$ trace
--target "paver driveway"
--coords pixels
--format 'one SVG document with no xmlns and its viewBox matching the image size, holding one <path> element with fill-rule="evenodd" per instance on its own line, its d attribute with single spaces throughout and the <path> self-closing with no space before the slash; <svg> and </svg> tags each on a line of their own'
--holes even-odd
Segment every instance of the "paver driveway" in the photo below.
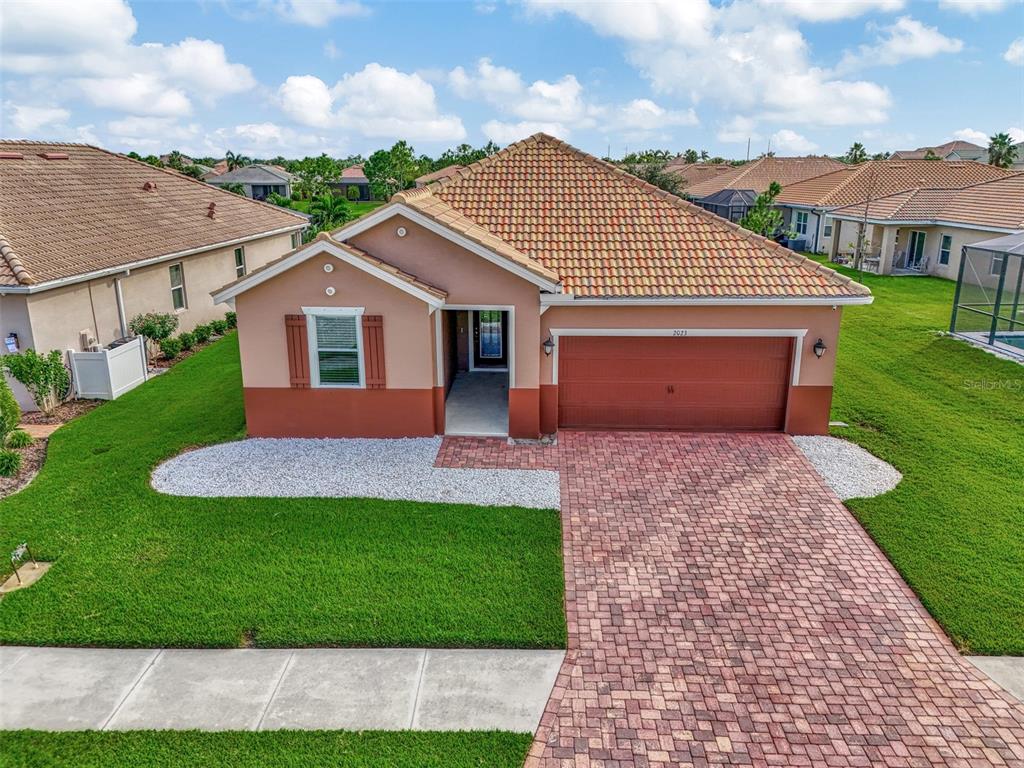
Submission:
<svg viewBox="0 0 1024 768">
<path fill-rule="evenodd" d="M 968 766 L 991 765 L 1024 766 L 1024 708 L 962 660 L 887 560 L 785 435 L 689 435 L 662 433 L 561 433 L 558 447 L 509 446 L 498 440 L 451 439 L 444 443 L 436 461 L 447 466 L 550 467 L 561 471 L 569 651 L 527 762 L 528 768 L 543 766 Z"/>
</svg>

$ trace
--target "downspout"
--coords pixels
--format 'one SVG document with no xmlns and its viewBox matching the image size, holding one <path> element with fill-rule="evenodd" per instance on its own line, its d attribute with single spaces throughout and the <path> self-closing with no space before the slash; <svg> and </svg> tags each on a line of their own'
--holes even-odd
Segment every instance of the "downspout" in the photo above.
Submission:
<svg viewBox="0 0 1024 768">
<path fill-rule="evenodd" d="M 127 272 L 122 276 L 118 276 L 114 278 L 114 286 L 115 294 L 121 338 L 128 337 L 128 324 L 126 318 L 121 281 L 123 277 L 127 277 L 129 273 Z"/>
</svg>

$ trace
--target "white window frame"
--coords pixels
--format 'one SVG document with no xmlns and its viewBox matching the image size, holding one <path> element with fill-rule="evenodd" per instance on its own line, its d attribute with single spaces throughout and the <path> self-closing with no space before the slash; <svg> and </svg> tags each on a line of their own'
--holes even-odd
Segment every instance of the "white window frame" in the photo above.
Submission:
<svg viewBox="0 0 1024 768">
<path fill-rule="evenodd" d="M 244 246 L 238 246 L 233 249 L 233 258 L 236 276 L 236 279 L 243 277 L 247 274 L 247 266 Z M 239 263 L 239 255 L 241 258 L 241 263 Z"/>
<path fill-rule="evenodd" d="M 795 218 L 794 229 L 796 233 L 801 235 L 806 236 L 808 231 L 809 214 L 805 211 L 795 211 Z"/>
<path fill-rule="evenodd" d="M 952 235 L 942 234 L 940 237 L 938 256 L 938 264 L 945 266 L 949 265 L 952 249 Z M 943 246 L 948 240 L 948 247 L 944 248 Z"/>
<path fill-rule="evenodd" d="M 833 233 L 833 228 L 834 226 L 832 217 L 824 217 L 823 233 L 823 237 L 831 238 Z"/>
<path fill-rule="evenodd" d="M 989 276 L 998 277 L 1001 273 L 1005 256 L 1001 254 L 993 254 L 990 259 Z"/>
<path fill-rule="evenodd" d="M 303 307 L 303 312 L 306 317 L 308 346 L 310 362 L 310 387 L 317 388 L 360 389 L 365 388 L 365 362 L 363 344 L 363 336 L 361 318 L 365 312 L 365 307 Z M 330 383 L 320 383 L 318 348 L 316 334 L 316 320 L 317 316 L 334 317 L 354 317 L 356 321 L 357 365 L 359 380 L 357 384 Z"/>
<path fill-rule="evenodd" d="M 301 232 L 292 232 L 290 238 L 291 247 L 294 251 L 294 249 L 298 248 L 301 243 Z"/>
<path fill-rule="evenodd" d="M 176 262 L 168 266 L 169 280 L 171 284 L 171 298 L 173 311 L 178 312 L 184 311 L 188 309 L 188 301 L 185 283 L 184 262 Z M 174 295 L 177 290 L 181 290 L 182 307 L 174 307 Z M 179 268 L 181 283 L 176 285 L 173 281 L 173 271 L 175 267 Z"/>
</svg>

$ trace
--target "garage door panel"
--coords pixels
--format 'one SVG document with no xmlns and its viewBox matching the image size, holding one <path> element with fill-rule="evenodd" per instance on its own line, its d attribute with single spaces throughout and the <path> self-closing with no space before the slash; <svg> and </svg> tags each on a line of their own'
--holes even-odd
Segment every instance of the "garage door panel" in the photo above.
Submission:
<svg viewBox="0 0 1024 768">
<path fill-rule="evenodd" d="M 559 344 L 559 426 L 591 428 L 776 430 L 782 428 L 789 382 L 791 340 L 785 338 L 687 337 L 561 337 Z"/>
</svg>

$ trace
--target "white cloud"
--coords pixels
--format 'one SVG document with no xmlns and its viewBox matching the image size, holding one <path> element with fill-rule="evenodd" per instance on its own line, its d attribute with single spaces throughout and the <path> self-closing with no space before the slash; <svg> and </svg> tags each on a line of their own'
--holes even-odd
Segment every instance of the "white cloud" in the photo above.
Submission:
<svg viewBox="0 0 1024 768">
<path fill-rule="evenodd" d="M 684 110 L 668 110 L 648 99 L 634 99 L 626 104 L 614 109 L 611 115 L 611 124 L 622 129 L 645 130 L 654 130 L 668 127 L 697 125 L 699 121 L 695 112 L 692 108 Z"/>
<path fill-rule="evenodd" d="M 344 75 L 332 88 L 314 75 L 291 76 L 279 87 L 278 94 L 283 111 L 298 123 L 320 128 L 336 127 L 356 131 L 367 137 L 406 138 L 412 141 L 456 141 L 465 138 L 466 132 L 458 116 L 439 113 L 433 86 L 418 74 L 404 72 L 372 62 L 358 72 Z"/>
<path fill-rule="evenodd" d="M 1009 0 L 939 0 L 939 7 L 943 9 L 967 14 L 972 16 L 1001 10 L 1009 5 Z"/>
<path fill-rule="evenodd" d="M 771 138 L 771 145 L 776 153 L 780 155 L 806 155 L 818 150 L 818 145 L 800 134 L 790 129 L 781 129 L 773 134 Z"/>
<path fill-rule="evenodd" d="M 759 0 L 759 4 L 774 12 L 782 12 L 801 20 L 812 22 L 825 22 L 853 18 L 869 12 L 883 12 L 900 10 L 904 5 L 904 0 Z"/>
<path fill-rule="evenodd" d="M 1011 140 L 1016 143 L 1024 142 L 1024 128 L 1016 126 L 1011 126 L 1006 131 L 1010 136 Z"/>
<path fill-rule="evenodd" d="M 745 143 L 748 139 L 753 142 L 760 141 L 763 137 L 756 130 L 757 121 L 747 117 L 738 115 L 733 117 L 719 128 L 715 138 L 726 143 Z"/>
<path fill-rule="evenodd" d="M 963 49 L 963 41 L 945 36 L 935 27 L 930 27 L 908 16 L 904 16 L 897 19 L 895 23 L 879 28 L 875 45 L 860 45 L 856 52 L 847 51 L 837 67 L 837 72 L 847 72 L 865 67 L 876 66 L 892 66 L 911 59 L 930 58 L 943 53 L 957 53 Z"/>
<path fill-rule="evenodd" d="M 173 44 L 148 43 L 136 45 L 132 41 L 138 27 L 129 6 L 122 0 L 98 0 L 86 3 L 69 3 L 58 0 L 41 0 L 32 3 L 18 2 L 5 4 L 0 33 L 0 47 L 4 51 L 0 67 L 12 73 L 56 77 L 51 86 L 57 90 L 69 90 L 99 107 L 152 115 L 185 115 L 190 113 L 192 97 L 210 105 L 223 96 L 249 90 L 257 84 L 248 67 L 229 61 L 222 45 L 213 41 L 189 38 Z"/>
<path fill-rule="evenodd" d="M 497 4 L 492 2 L 475 2 L 473 6 L 476 13 L 483 15 L 489 15 L 493 13 L 497 10 Z"/>
<path fill-rule="evenodd" d="M 528 137 L 536 133 L 541 132 L 563 139 L 568 139 L 571 133 L 567 127 L 557 123 L 548 123 L 532 121 L 522 121 L 514 123 L 491 120 L 484 123 L 481 127 L 484 134 L 489 140 L 502 145 L 511 143 Z"/>
<path fill-rule="evenodd" d="M 988 144 L 988 135 L 981 131 L 970 128 L 965 128 L 952 132 L 952 138 L 958 140 L 966 141 L 985 146 Z"/>
<path fill-rule="evenodd" d="M 814 125 L 872 124 L 886 121 L 892 100 L 888 89 L 873 82 L 844 80 L 811 62 L 809 46 L 790 17 L 754 0 L 739 0 L 727 5 L 713 5 L 705 0 L 683 2 L 617 3 L 569 0 L 525 0 L 533 15 L 548 16 L 562 12 L 575 16 L 601 34 L 625 40 L 629 59 L 651 82 L 656 91 L 687 97 L 695 102 L 707 99 L 752 117 Z M 832 10 L 812 10 L 809 3 L 793 2 L 787 7 L 791 14 L 849 16 L 859 9 L 842 1 Z M 881 0 L 860 7 L 879 9 Z"/>
<path fill-rule="evenodd" d="M 13 104 L 5 101 L 3 108 L 9 119 L 9 124 L 17 135 L 21 137 L 28 137 L 34 134 L 42 127 L 65 123 L 70 117 L 70 112 L 64 108 Z"/>
<path fill-rule="evenodd" d="M 269 6 L 283 19 L 292 23 L 314 27 L 324 27 L 337 18 L 365 16 L 369 14 L 369 9 L 359 2 L 338 0 L 278 0 L 274 2 L 260 2 L 264 6 Z"/>
<path fill-rule="evenodd" d="M 323 52 L 326 58 L 334 61 L 340 57 L 341 53 L 336 46 L 333 40 L 328 40 L 323 47 Z"/>
<path fill-rule="evenodd" d="M 221 155 L 229 150 L 254 157 L 268 158 L 281 154 L 317 154 L 324 152 L 334 155 L 345 154 L 342 148 L 325 137 L 317 135 L 307 130 L 298 131 L 286 126 L 281 126 L 271 122 L 243 124 L 217 130 L 205 138 L 208 154 Z"/>
<path fill-rule="evenodd" d="M 1024 37 L 1019 37 L 1010 43 L 1003 55 L 1004 60 L 1011 64 L 1024 66 Z"/>
</svg>

